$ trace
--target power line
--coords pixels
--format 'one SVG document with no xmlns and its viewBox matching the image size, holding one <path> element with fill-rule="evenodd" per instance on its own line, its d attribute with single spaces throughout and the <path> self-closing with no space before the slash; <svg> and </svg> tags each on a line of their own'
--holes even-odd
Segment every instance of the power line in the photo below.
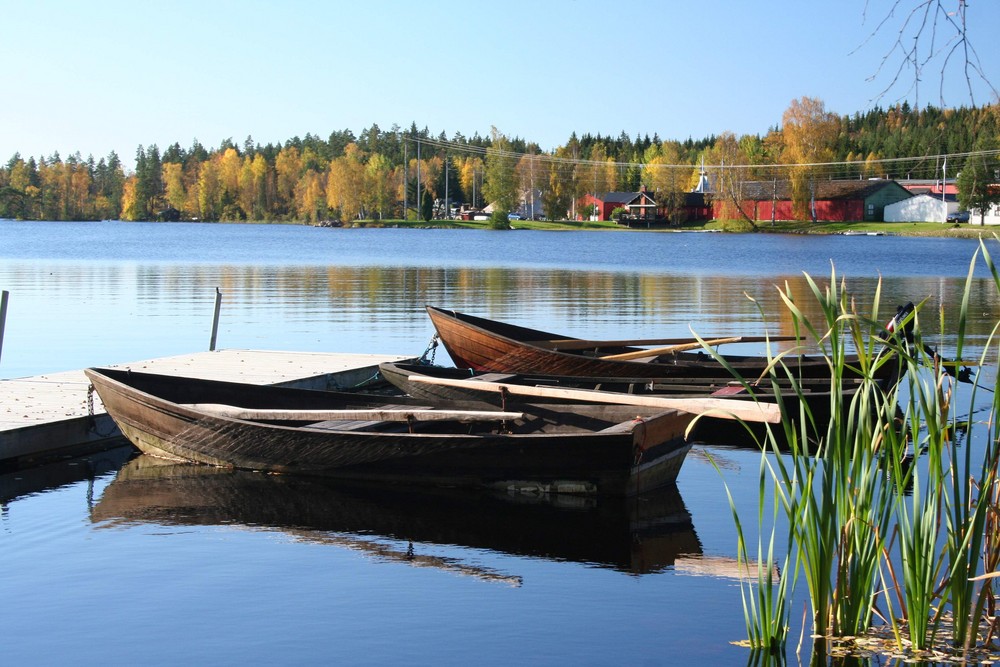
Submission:
<svg viewBox="0 0 1000 667">
<path fill-rule="evenodd" d="M 945 153 L 906 157 L 865 159 L 866 160 L 794 163 L 732 164 L 704 165 L 705 171 L 736 170 L 779 171 L 807 167 L 815 172 L 835 173 L 832 168 L 862 169 L 870 171 L 873 166 L 884 165 L 889 166 L 916 163 L 914 168 L 918 168 L 922 163 L 939 162 L 945 160 L 960 161 L 973 157 L 995 158 L 1000 155 L 1000 149 L 954 153 Z M 524 157 L 530 157 L 543 163 L 574 166 L 652 169 L 674 169 L 693 170 L 702 166 L 694 164 L 675 164 L 652 162 L 640 162 L 606 161 L 564 157 L 543 153 L 526 153 L 437 139 L 405 137 L 406 140 L 450 151 L 485 156 L 490 154 L 519 160 Z"/>
</svg>

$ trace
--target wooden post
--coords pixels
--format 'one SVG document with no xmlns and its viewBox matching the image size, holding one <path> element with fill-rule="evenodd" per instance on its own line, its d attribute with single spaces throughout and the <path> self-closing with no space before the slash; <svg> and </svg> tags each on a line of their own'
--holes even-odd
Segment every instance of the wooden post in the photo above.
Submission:
<svg viewBox="0 0 1000 667">
<path fill-rule="evenodd" d="M 222 297 L 221 292 L 217 286 L 214 307 L 214 312 L 210 343 L 209 351 L 215 351 L 220 314 Z"/>
<path fill-rule="evenodd" d="M 2 350 L 6 315 L 9 292 L 5 290 L 0 292 L 0 355 L 2 355 Z"/>
</svg>

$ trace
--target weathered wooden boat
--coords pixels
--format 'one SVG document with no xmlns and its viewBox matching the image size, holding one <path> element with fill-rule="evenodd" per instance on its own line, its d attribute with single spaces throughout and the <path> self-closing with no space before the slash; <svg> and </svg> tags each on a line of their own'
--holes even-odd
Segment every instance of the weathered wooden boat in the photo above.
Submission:
<svg viewBox="0 0 1000 667">
<path fill-rule="evenodd" d="M 545 492 L 628 495 L 674 483 L 690 446 L 683 438 L 693 414 L 676 410 L 619 405 L 527 406 L 520 412 L 467 409 L 464 405 L 432 406 L 412 398 L 305 390 L 186 378 L 108 369 L 87 369 L 87 375 L 107 410 L 125 435 L 140 450 L 151 455 L 234 468 L 413 484 L 537 489 Z"/>
<path fill-rule="evenodd" d="M 768 360 L 764 355 L 722 355 L 729 369 L 701 348 L 701 343 L 669 342 L 669 338 L 656 341 L 589 341 L 434 307 L 426 306 L 427 311 L 440 339 L 456 366 L 481 371 L 508 373 L 532 373 L 567 376 L 654 378 L 661 377 L 710 378 L 734 379 L 733 373 L 751 380 L 767 374 Z M 820 356 L 799 355 L 783 358 L 783 364 L 797 378 L 829 378 L 831 371 L 827 360 Z M 762 340 L 735 336 L 713 340 L 717 342 L 748 342 Z M 894 364 L 881 364 L 879 372 L 888 377 L 895 373 Z M 664 346 L 651 349 L 638 348 L 638 343 Z"/>
<path fill-rule="evenodd" d="M 379 367 L 380 376 L 404 393 L 430 404 L 444 404 L 460 401 L 486 408 L 517 410 L 523 403 L 540 402 L 554 405 L 619 397 L 622 402 L 635 402 L 648 398 L 657 402 L 706 413 L 689 436 L 691 440 L 714 443 L 737 444 L 764 435 L 763 422 L 794 421 L 807 414 L 812 430 L 824 429 L 831 416 L 832 397 L 830 379 L 821 378 L 800 380 L 793 387 L 791 381 L 773 378 L 753 384 L 718 378 L 641 378 L 562 376 L 527 373 L 493 373 L 418 363 L 384 362 Z M 863 385 L 860 379 L 841 381 L 842 404 L 846 406 Z M 746 410 L 733 412 L 737 401 L 743 401 Z M 749 423 L 738 424 L 728 417 L 738 417 Z M 501 388 L 484 388 L 482 383 L 492 383 Z"/>
<path fill-rule="evenodd" d="M 528 401 L 529 397 L 482 390 L 470 383 L 434 382 L 425 379 L 414 381 L 416 377 L 434 378 L 446 380 L 473 380 L 504 383 L 531 387 L 576 389 L 618 393 L 628 396 L 657 396 L 689 400 L 692 407 L 704 402 L 694 399 L 719 398 L 775 403 L 780 400 L 791 401 L 800 397 L 817 409 L 830 400 L 830 382 L 828 378 L 807 378 L 792 384 L 791 380 L 771 377 L 761 380 L 743 382 L 733 379 L 713 378 L 643 377 L 600 377 L 552 375 L 541 373 L 497 373 L 414 362 L 382 362 L 379 367 L 380 376 L 407 395 L 436 404 L 451 401 L 475 401 L 499 408 Z M 530 396 L 531 400 L 557 403 L 576 402 L 579 398 L 551 396 Z M 843 381 L 844 394 L 853 394 L 862 383 L 859 379 Z"/>
<path fill-rule="evenodd" d="M 271 475 L 170 461 L 139 454 L 120 469 L 91 510 L 90 520 L 103 525 L 220 526 L 251 531 L 277 531 L 297 541 L 369 553 L 380 558 L 487 580 L 517 582 L 517 572 L 501 571 L 462 559 L 442 557 L 433 545 L 454 545 L 527 557 L 573 562 L 638 574 L 660 571 L 681 562 L 691 563 L 703 554 L 691 517 L 675 484 L 635 497 L 590 497 L 403 485 L 370 484 L 293 475 Z"/>
</svg>

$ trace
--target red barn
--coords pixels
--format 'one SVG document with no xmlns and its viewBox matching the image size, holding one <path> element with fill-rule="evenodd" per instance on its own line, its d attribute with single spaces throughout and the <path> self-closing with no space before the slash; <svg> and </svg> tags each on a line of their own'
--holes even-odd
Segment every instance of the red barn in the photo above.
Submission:
<svg viewBox="0 0 1000 667">
<path fill-rule="evenodd" d="M 912 193 L 893 180 L 843 180 L 839 181 L 817 181 L 810 186 L 812 196 L 805 216 L 796 214 L 792 199 L 791 181 L 749 182 L 743 183 L 741 210 L 748 217 L 756 221 L 810 219 L 814 214 L 817 221 L 843 222 L 854 221 L 884 221 L 884 206 L 912 197 Z M 737 219 L 742 217 L 733 202 L 720 193 L 715 193 L 712 204 L 713 217 L 717 219 Z"/>
</svg>

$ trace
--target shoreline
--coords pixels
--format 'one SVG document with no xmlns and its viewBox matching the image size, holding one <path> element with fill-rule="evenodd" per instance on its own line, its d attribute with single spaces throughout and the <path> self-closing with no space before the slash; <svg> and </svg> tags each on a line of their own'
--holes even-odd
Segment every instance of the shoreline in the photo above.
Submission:
<svg viewBox="0 0 1000 667">
<path fill-rule="evenodd" d="M 758 222 L 755 230 L 746 221 L 710 221 L 652 228 L 625 228 L 612 221 L 541 221 L 519 220 L 511 222 L 510 231 L 590 231 L 664 233 L 783 234 L 806 235 L 893 236 L 958 238 L 976 238 L 996 236 L 1000 231 L 1000 226 L 971 223 L 900 222 L 820 222 L 816 223 L 797 221 Z M 473 229 L 499 231 L 508 230 L 492 230 L 487 221 L 436 220 L 435 221 L 393 220 L 361 220 L 346 224 L 336 223 L 319 224 L 297 221 L 270 220 L 250 221 L 176 221 L 181 224 L 275 225 L 308 226 L 333 229 Z M 93 220 L 89 221 L 62 221 L 67 222 L 119 222 L 132 225 L 130 221 Z M 51 222 L 42 220 L 22 220 L 4 219 L 0 222 Z M 177 224 L 155 221 L 135 221 L 159 224 Z"/>
</svg>

